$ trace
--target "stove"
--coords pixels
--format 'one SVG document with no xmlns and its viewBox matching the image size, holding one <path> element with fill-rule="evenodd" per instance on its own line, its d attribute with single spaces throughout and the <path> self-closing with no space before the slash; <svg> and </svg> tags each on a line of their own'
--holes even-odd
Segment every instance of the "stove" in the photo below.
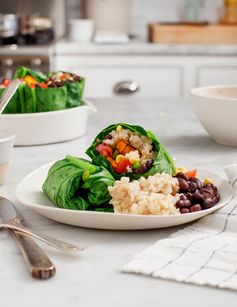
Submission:
<svg viewBox="0 0 237 307">
<path fill-rule="evenodd" d="M 21 46 L 14 44 L 3 46 L 0 47 L 0 77 L 3 78 L 12 79 L 16 70 L 19 66 L 25 66 L 31 69 L 41 71 L 45 73 L 50 70 L 50 57 L 52 48 L 52 44 L 36 46 L 37 45 Z"/>
</svg>

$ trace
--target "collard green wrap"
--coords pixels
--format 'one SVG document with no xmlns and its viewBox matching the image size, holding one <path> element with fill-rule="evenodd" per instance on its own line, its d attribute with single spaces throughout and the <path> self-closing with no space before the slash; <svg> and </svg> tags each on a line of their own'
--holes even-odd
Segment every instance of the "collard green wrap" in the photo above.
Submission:
<svg viewBox="0 0 237 307">
<path fill-rule="evenodd" d="M 127 176 L 133 179 L 137 179 L 142 176 L 147 177 L 155 174 L 164 172 L 170 174 L 174 174 L 176 170 L 175 164 L 174 164 L 173 160 L 165 147 L 159 140 L 151 131 L 147 131 L 143 128 L 139 126 L 126 124 L 127 123 L 121 123 L 117 124 L 113 124 L 102 130 L 95 138 L 91 146 L 86 150 L 86 154 L 90 157 L 95 164 L 101 166 L 105 167 L 112 175 L 115 179 L 119 179 L 123 176 Z M 137 174 L 130 172 L 122 174 L 119 174 L 114 171 L 111 165 L 107 159 L 102 155 L 100 155 L 96 148 L 100 143 L 102 143 L 105 138 L 111 131 L 116 130 L 117 125 L 123 127 L 121 128 L 127 129 L 135 133 L 146 136 L 151 140 L 153 145 L 153 150 L 157 153 L 153 163 L 152 167 L 146 172 L 142 174 Z"/>
<path fill-rule="evenodd" d="M 66 106 L 67 98 L 67 90 L 65 86 L 61 87 L 55 88 L 38 88 L 34 89 L 35 91 L 37 103 L 36 110 L 36 112 L 41 112 L 54 111 L 66 109 L 67 105 Z"/>
<path fill-rule="evenodd" d="M 107 187 L 113 185 L 114 181 L 112 176 L 104 167 L 96 166 L 84 159 L 70 156 L 66 156 L 66 158 L 58 161 L 53 164 L 49 170 L 47 177 L 42 187 L 44 194 L 55 204 L 59 207 L 67 209 L 99 211 L 113 211 L 112 206 L 108 204 L 110 197 Z"/>
<path fill-rule="evenodd" d="M 45 112 L 50 111 L 54 111 L 66 109 L 67 105 L 66 106 L 67 96 L 67 90 L 66 86 L 55 88 L 44 88 L 38 87 L 34 88 L 30 87 L 26 84 L 24 86 L 24 113 Z M 15 78 L 23 78 L 29 75 L 33 77 L 37 82 L 43 82 L 47 79 L 46 75 L 40 72 L 32 70 L 22 66 L 18 68 L 15 74 Z"/>
<path fill-rule="evenodd" d="M 68 83 L 66 83 L 67 93 L 67 101 L 66 103 L 68 108 L 74 107 L 82 105 L 82 98 L 84 90 L 85 83 L 85 79 L 81 77 L 81 79 L 82 80 Z"/>
<path fill-rule="evenodd" d="M 85 84 L 85 78 L 77 76 L 76 75 L 69 72 L 63 71 L 60 71 L 56 72 L 52 72 L 48 73 L 48 77 L 53 79 L 56 77 L 57 80 L 57 74 L 59 73 L 66 74 L 72 79 L 76 77 L 74 80 L 64 79 L 63 83 L 66 88 L 67 92 L 66 107 L 69 108 L 78 106 L 82 105 L 82 100 Z"/>
<path fill-rule="evenodd" d="M 74 75 L 75 80 L 65 80 L 58 86 L 55 84 L 48 85 L 49 77 L 58 73 L 48 73 L 48 75 L 30 69 L 23 66 L 17 69 L 14 77 L 19 79 L 22 81 L 17 91 L 4 111 L 4 113 L 27 113 L 44 112 L 61 110 L 79 106 L 83 104 L 82 100 L 85 83 L 85 79 L 74 74 L 66 73 L 73 77 Z M 34 84 L 30 83 L 28 77 L 28 84 L 26 80 L 28 76 L 33 77 Z M 5 88 L 0 88 L 0 97 L 4 89 Z"/>
</svg>

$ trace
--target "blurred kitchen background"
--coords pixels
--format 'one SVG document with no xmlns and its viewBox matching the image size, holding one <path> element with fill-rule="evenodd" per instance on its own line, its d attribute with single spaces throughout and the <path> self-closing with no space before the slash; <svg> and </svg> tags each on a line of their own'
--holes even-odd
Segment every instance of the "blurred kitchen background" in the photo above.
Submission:
<svg viewBox="0 0 237 307">
<path fill-rule="evenodd" d="M 0 77 L 11 78 L 17 67 L 23 65 L 46 72 L 50 70 L 63 70 L 73 72 L 86 77 L 85 97 L 110 97 L 114 96 L 127 97 L 174 97 L 187 96 L 190 88 L 215 84 L 236 84 L 237 78 L 237 0 L 95 0 L 42 0 L 38 1 L 24 0 L 9 0 L 0 2 Z"/>
</svg>

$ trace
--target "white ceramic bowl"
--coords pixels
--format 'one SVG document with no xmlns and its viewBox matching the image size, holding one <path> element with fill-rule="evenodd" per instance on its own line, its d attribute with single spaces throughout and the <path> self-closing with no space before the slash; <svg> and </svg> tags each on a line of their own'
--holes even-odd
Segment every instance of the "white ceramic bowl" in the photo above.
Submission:
<svg viewBox="0 0 237 307">
<path fill-rule="evenodd" d="M 0 184 L 3 184 L 5 181 L 5 179 L 7 172 L 12 151 L 15 139 L 15 135 L 7 131 L 1 130 L 0 131 Z"/>
<path fill-rule="evenodd" d="M 68 109 L 56 111 L 35 113 L 15 114 L 0 114 L 0 129 L 8 131 L 16 135 L 15 145 L 19 146 L 32 145 L 37 145 L 55 143 L 65 141 L 79 137 L 85 133 L 88 115 L 97 111 L 96 107 L 90 102 L 84 99 L 83 106 L 76 107 Z"/>
<path fill-rule="evenodd" d="M 237 85 L 224 85 L 222 86 L 212 86 L 196 88 L 191 90 L 191 94 L 193 97 L 193 105 L 194 111 L 203 126 L 209 134 L 214 140 L 216 142 L 223 145 L 237 146 Z"/>
</svg>

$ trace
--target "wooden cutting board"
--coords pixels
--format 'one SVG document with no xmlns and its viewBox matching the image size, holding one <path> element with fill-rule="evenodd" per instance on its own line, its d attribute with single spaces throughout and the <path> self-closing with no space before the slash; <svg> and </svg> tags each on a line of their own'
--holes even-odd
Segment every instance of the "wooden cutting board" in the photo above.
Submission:
<svg viewBox="0 0 237 307">
<path fill-rule="evenodd" d="M 220 43 L 225 44 L 237 44 L 237 25 L 223 25 L 219 24 L 201 25 L 188 25 L 184 24 L 176 25 L 152 23 L 148 25 L 149 42 L 156 43 L 171 43 L 179 44 L 177 43 L 204 44 L 216 44 Z"/>
</svg>

